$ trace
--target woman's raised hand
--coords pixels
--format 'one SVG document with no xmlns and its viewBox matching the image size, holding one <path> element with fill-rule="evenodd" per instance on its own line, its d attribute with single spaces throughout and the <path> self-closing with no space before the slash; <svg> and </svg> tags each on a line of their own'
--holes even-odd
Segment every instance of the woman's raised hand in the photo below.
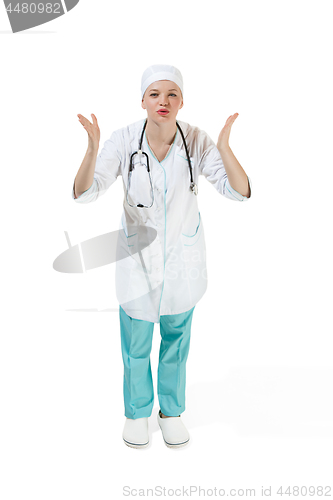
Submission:
<svg viewBox="0 0 333 500">
<path fill-rule="evenodd" d="M 218 149 L 228 148 L 229 146 L 229 139 L 231 128 L 234 122 L 239 115 L 240 114 L 236 113 L 233 115 L 229 116 L 223 128 L 220 133 L 218 138 L 217 145 Z"/>
<path fill-rule="evenodd" d="M 100 135 L 100 131 L 97 120 L 96 116 L 93 114 L 91 114 L 93 122 L 92 124 L 87 118 L 86 119 L 83 115 L 79 114 L 77 115 L 78 117 L 80 122 L 88 134 L 88 147 L 90 147 L 93 149 L 97 149 L 97 151 L 99 147 Z"/>
</svg>

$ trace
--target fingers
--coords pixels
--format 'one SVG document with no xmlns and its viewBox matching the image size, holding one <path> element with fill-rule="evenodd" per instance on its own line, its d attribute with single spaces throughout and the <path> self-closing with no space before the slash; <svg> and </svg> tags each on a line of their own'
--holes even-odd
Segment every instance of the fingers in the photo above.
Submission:
<svg viewBox="0 0 333 500">
<path fill-rule="evenodd" d="M 98 126 L 98 124 L 96 116 L 93 114 L 91 114 L 93 120 L 93 124 L 96 126 Z"/>
<path fill-rule="evenodd" d="M 90 125 L 92 125 L 92 123 L 86 118 L 82 115 L 80 114 L 76 115 L 78 116 L 80 122 L 83 126 L 85 128 Z"/>
<path fill-rule="evenodd" d="M 80 122 L 86 130 L 92 127 L 99 129 L 97 119 L 95 115 L 93 114 L 91 114 L 93 122 L 92 124 L 87 118 L 80 114 L 76 115 L 78 116 Z"/>
<path fill-rule="evenodd" d="M 231 125 L 236 119 L 239 115 L 238 113 L 233 114 L 235 115 L 230 115 L 226 121 L 225 126 Z"/>
</svg>

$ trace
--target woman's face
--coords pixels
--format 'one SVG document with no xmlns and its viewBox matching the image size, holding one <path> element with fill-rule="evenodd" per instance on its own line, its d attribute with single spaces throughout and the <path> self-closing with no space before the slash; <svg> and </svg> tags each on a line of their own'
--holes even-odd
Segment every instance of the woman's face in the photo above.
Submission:
<svg viewBox="0 0 333 500">
<path fill-rule="evenodd" d="M 183 101 L 181 91 L 177 84 L 169 80 L 160 80 L 162 81 L 157 81 L 151 84 L 146 90 L 142 100 L 142 108 L 147 110 L 148 118 L 158 122 L 171 122 L 176 120 L 177 113 L 183 106 Z M 162 113 L 161 110 L 167 110 L 169 113 Z"/>
</svg>

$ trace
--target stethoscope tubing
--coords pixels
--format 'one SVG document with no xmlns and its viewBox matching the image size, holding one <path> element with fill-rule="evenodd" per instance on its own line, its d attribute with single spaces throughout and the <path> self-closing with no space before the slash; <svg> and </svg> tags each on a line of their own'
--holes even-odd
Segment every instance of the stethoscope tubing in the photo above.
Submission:
<svg viewBox="0 0 333 500">
<path fill-rule="evenodd" d="M 142 149 L 142 145 L 144 132 L 147 124 L 147 119 L 146 119 L 141 135 L 139 143 L 139 150 L 131 154 L 130 161 L 129 172 L 129 176 L 128 183 L 133 170 L 134 170 L 134 166 L 133 159 L 134 155 L 139 154 L 139 153 L 145 155 L 147 160 L 147 165 L 146 165 L 149 176 L 153 201 L 151 205 L 145 208 L 150 208 L 153 204 L 154 200 L 152 183 L 151 179 L 149 163 L 148 155 Z M 190 187 L 193 193 L 197 196 L 197 187 L 193 180 L 193 176 L 191 163 L 189 154 L 184 135 L 180 126 L 178 122 L 176 121 L 177 128 L 179 129 L 185 149 L 187 158 L 190 175 L 191 182 Z M 127 187 L 127 201 L 130 206 L 133 207 L 136 205 L 131 205 L 128 200 L 128 185 Z M 143 207 L 143 205 L 139 204 L 138 207 Z"/>
</svg>

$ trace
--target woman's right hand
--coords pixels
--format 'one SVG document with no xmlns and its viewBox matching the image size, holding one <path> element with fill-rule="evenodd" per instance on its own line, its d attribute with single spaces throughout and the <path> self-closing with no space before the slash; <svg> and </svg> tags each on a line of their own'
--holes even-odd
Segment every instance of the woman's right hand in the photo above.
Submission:
<svg viewBox="0 0 333 500">
<path fill-rule="evenodd" d="M 86 119 L 83 115 L 79 114 L 77 115 L 78 117 L 80 122 L 88 134 L 88 147 L 98 150 L 99 146 L 100 136 L 100 130 L 98 125 L 96 116 L 93 114 L 91 114 L 93 122 L 92 124 L 87 118 Z"/>
</svg>

